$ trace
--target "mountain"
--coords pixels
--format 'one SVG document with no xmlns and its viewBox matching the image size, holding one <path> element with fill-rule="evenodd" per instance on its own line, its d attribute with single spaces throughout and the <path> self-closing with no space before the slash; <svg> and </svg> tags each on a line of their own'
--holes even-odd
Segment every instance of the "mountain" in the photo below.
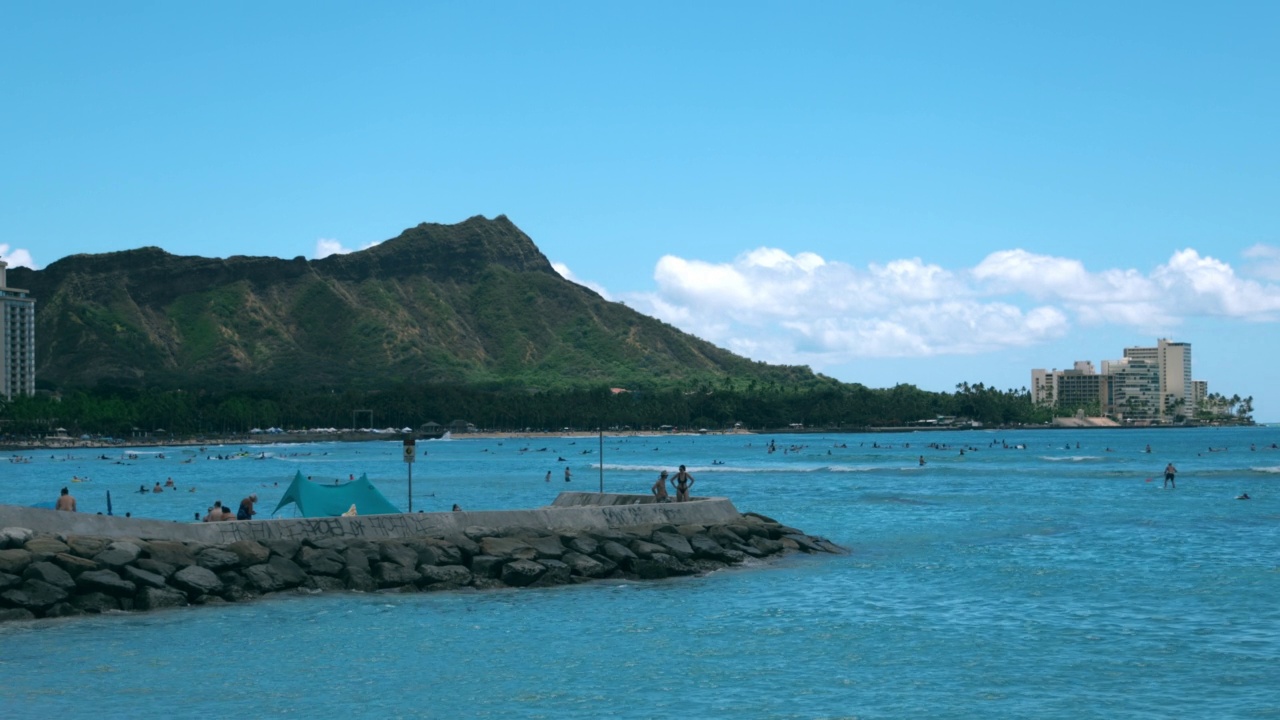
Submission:
<svg viewBox="0 0 1280 720">
<path fill-rule="evenodd" d="M 789 384 L 819 380 L 808 368 L 765 365 L 742 358 L 561 278 L 530 238 L 503 215 L 491 220 L 477 216 L 455 225 L 421 224 L 367 250 L 316 260 L 237 256 L 225 259 L 172 255 L 156 247 L 64 258 L 39 271 L 16 267 L 9 271 L 9 285 L 28 289 L 37 302 L 37 384 L 66 389 L 107 386 L 225 390 L 272 387 L 381 389 L 400 383 L 494 384 L 509 387 L 568 387 L 606 384 L 657 387 L 727 378 Z"/>
</svg>

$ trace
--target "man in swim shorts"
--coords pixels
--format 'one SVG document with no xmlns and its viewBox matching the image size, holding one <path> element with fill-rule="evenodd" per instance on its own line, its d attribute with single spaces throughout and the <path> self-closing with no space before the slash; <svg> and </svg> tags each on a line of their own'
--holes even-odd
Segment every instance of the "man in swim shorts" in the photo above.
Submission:
<svg viewBox="0 0 1280 720">
<path fill-rule="evenodd" d="M 1176 490 L 1175 476 L 1177 471 L 1175 467 L 1172 463 L 1168 463 L 1164 472 L 1164 487 L 1173 486 Z"/>
</svg>

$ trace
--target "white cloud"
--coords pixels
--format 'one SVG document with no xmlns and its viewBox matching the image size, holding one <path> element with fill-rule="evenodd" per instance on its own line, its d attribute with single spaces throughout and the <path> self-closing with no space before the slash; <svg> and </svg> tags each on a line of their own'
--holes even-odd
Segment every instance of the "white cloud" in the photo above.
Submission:
<svg viewBox="0 0 1280 720">
<path fill-rule="evenodd" d="M 728 349 L 761 361 L 810 364 L 819 370 L 861 358 L 926 357 L 991 353 L 1044 343 L 1065 336 L 1073 326 L 1119 325 L 1144 334 L 1169 332 L 1189 317 L 1220 317 L 1248 321 L 1280 320 L 1280 285 L 1239 278 L 1228 264 L 1190 249 L 1180 250 L 1149 273 L 1123 267 L 1090 271 L 1080 260 L 1036 254 L 1020 249 L 993 252 L 972 268 L 949 270 L 914 257 L 861 268 L 806 252 L 795 255 L 773 248 L 759 248 L 722 263 L 666 255 L 657 262 L 654 273 L 656 292 L 630 294 L 625 299 L 635 308 Z"/>
<path fill-rule="evenodd" d="M 1280 281 L 1280 249 L 1266 244 L 1257 244 L 1245 250 L 1241 255 L 1251 261 L 1242 269 L 1252 275 L 1271 281 Z"/>
<path fill-rule="evenodd" d="M 349 254 L 357 251 L 352 249 L 344 247 L 338 240 L 326 238 L 321 238 L 316 241 L 315 249 L 313 253 L 313 259 L 320 259 L 337 254 Z M 368 242 L 358 249 L 363 250 L 376 246 L 383 241 Z"/>
<path fill-rule="evenodd" d="M 8 264 L 9 267 L 25 267 L 33 269 L 39 269 L 34 262 L 32 255 L 28 250 L 20 248 L 12 248 L 7 244 L 0 243 L 0 259 Z"/>
<path fill-rule="evenodd" d="M 551 262 L 553 269 L 565 279 L 588 288 L 594 291 L 606 300 L 613 300 L 606 289 L 597 283 L 581 280 L 575 276 L 566 264 L 558 262 Z"/>
</svg>

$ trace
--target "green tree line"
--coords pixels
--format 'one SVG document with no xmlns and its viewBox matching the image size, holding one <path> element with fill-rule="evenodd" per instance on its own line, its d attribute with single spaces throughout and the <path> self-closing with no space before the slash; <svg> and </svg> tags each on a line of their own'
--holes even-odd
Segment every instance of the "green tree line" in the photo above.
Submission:
<svg viewBox="0 0 1280 720">
<path fill-rule="evenodd" d="M 788 385 L 726 379 L 716 382 L 696 382 L 684 386 L 615 392 L 607 387 L 541 390 L 453 385 L 403 385 L 380 391 L 267 389 L 228 393 L 105 389 L 17 398 L 0 406 L 0 434 L 11 436 L 44 435 L 61 428 L 73 435 L 87 434 L 126 438 L 139 433 L 187 436 L 244 433 L 254 428 L 303 429 L 321 427 L 419 427 L 430 421 L 446 426 L 460 420 L 491 430 L 542 430 L 612 428 L 652 429 L 665 425 L 687 428 L 725 429 L 737 424 L 754 429 L 782 428 L 798 423 L 808 428 L 845 429 L 906 426 L 948 415 L 992 425 L 1043 423 L 1051 419 L 1051 411 L 1033 406 L 1027 390 L 1002 390 L 962 382 L 953 393 L 929 392 L 904 383 L 888 389 L 873 389 L 857 384 L 818 383 Z"/>
</svg>

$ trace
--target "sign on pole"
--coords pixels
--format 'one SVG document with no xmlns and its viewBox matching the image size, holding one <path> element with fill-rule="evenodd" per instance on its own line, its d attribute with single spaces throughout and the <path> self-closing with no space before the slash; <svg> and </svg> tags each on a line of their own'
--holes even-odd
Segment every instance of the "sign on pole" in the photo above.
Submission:
<svg viewBox="0 0 1280 720">
<path fill-rule="evenodd" d="M 416 458 L 416 447 L 414 438 L 408 438 L 404 439 L 403 454 L 404 461 L 407 465 L 408 475 L 408 512 L 413 513 L 412 500 L 412 468 Z"/>
</svg>

